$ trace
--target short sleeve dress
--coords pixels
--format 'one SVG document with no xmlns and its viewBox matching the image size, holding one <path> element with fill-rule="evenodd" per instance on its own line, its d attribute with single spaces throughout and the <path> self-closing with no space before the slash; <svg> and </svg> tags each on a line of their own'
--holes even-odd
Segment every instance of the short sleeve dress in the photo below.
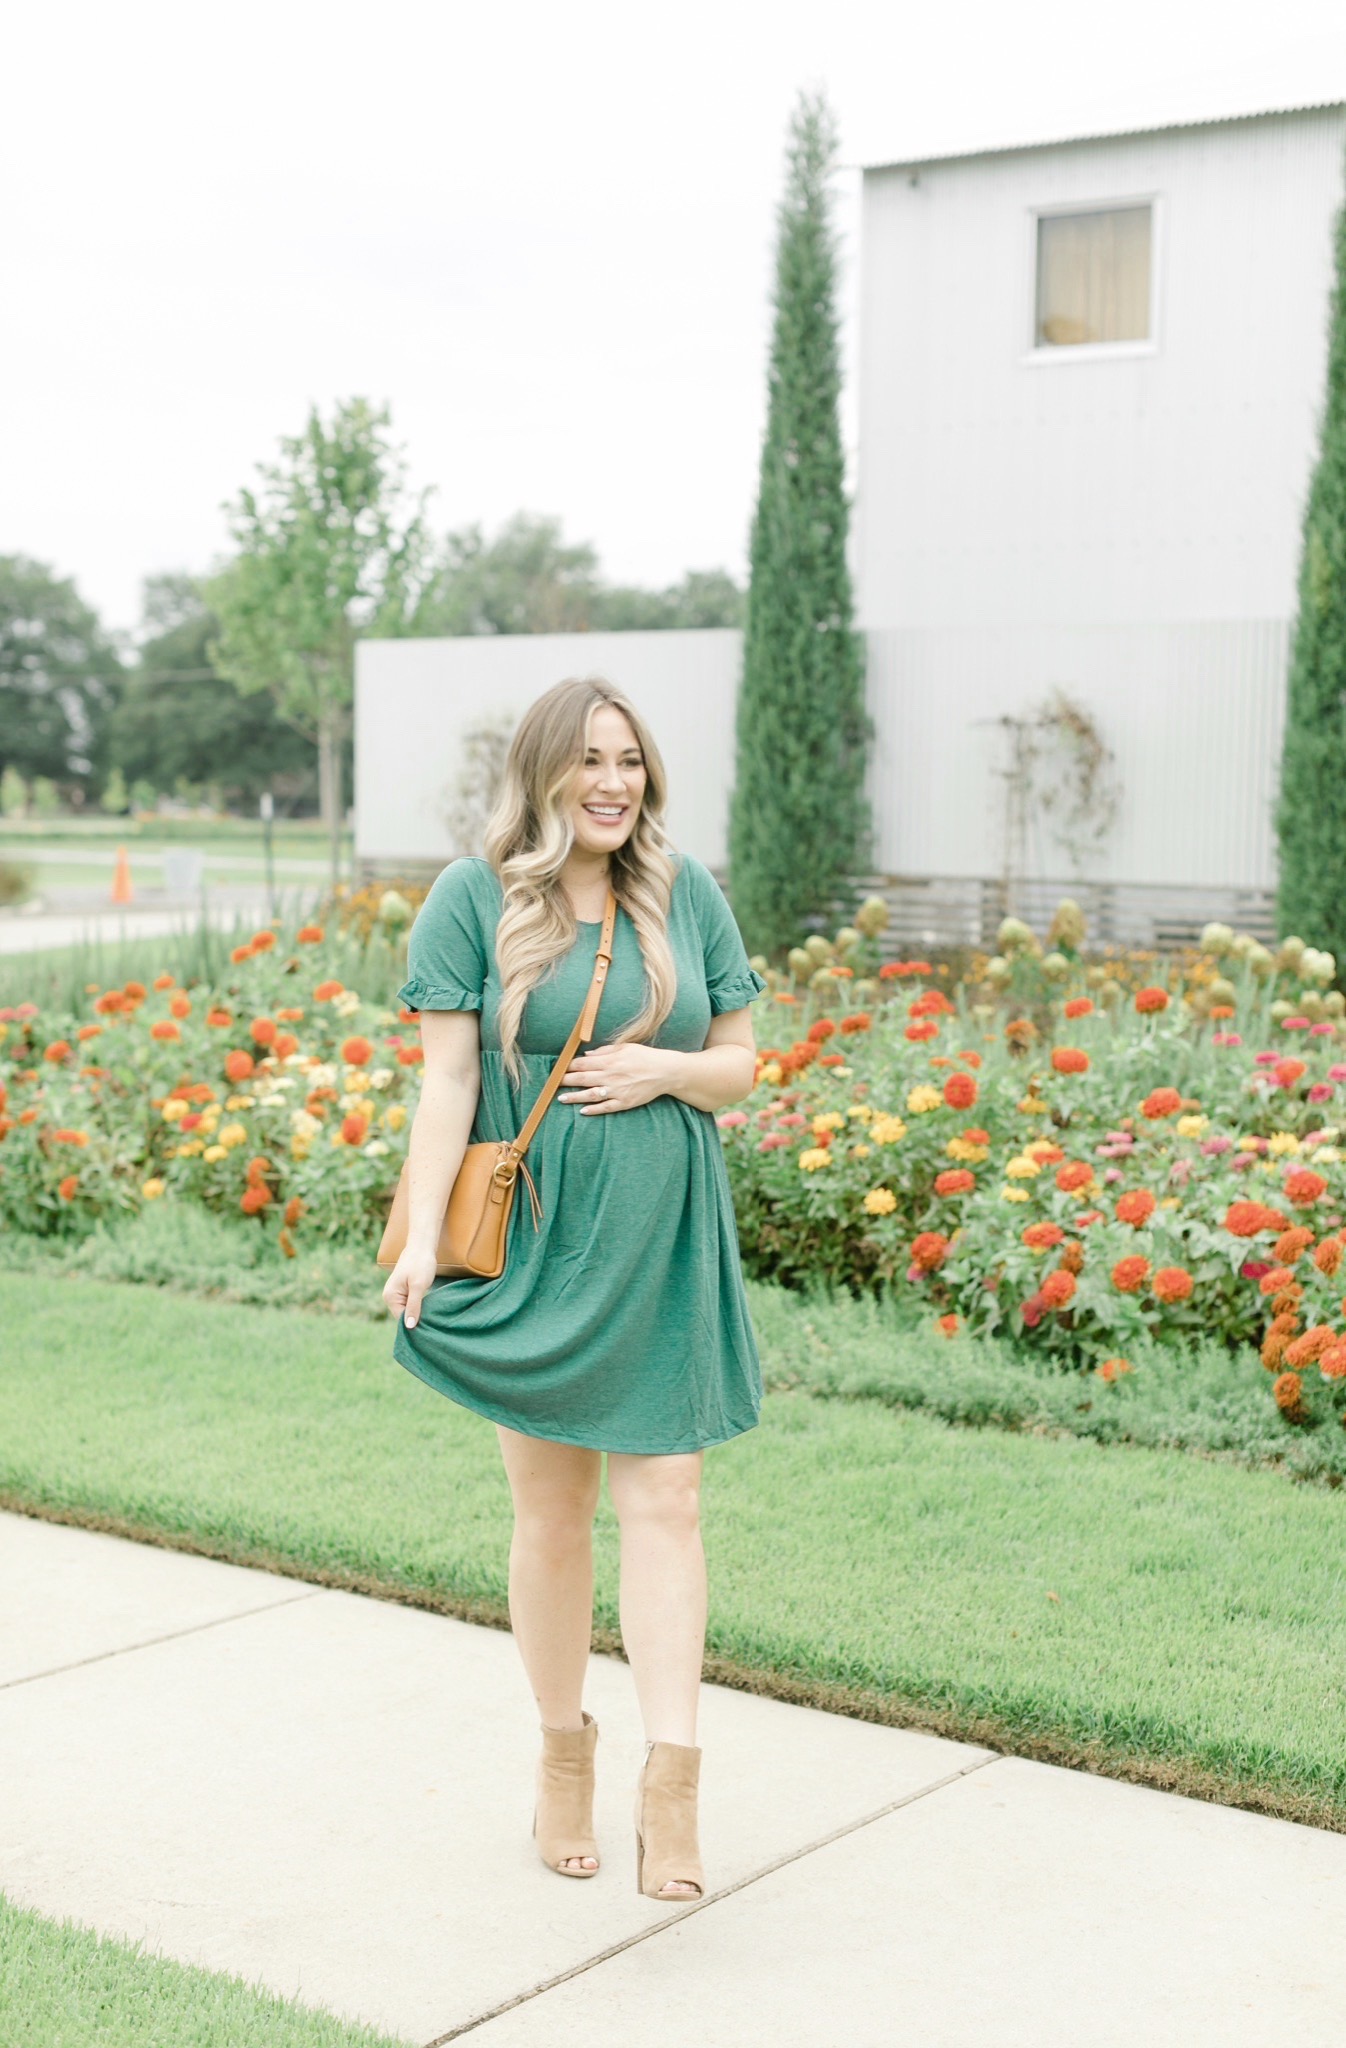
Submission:
<svg viewBox="0 0 1346 2048">
<path fill-rule="evenodd" d="M 612 1452 L 686 1453 L 728 1440 L 758 1423 L 762 1393 L 760 1362 L 745 1294 L 726 1166 L 715 1116 L 666 1094 L 636 1108 L 589 1115 L 554 1097 L 527 1152 L 543 1215 L 537 1230 L 524 1193 L 513 1203 L 505 1268 L 500 1278 L 443 1278 L 430 1288 L 414 1331 L 398 1322 L 393 1356 L 429 1386 L 483 1416 L 528 1435 Z M 496 1028 L 501 989 L 493 942 L 502 904 L 502 884 L 487 860 L 464 856 L 441 872 L 413 926 L 403 1003 L 418 1010 L 480 1010 L 481 1089 L 471 1142 L 516 1137 L 576 1021 L 590 985 L 601 924 L 581 920 L 575 944 L 528 994 L 520 1037 L 522 1085 L 510 1082 Z M 713 1015 L 748 1006 L 767 985 L 749 961 L 725 897 L 708 869 L 690 855 L 677 854 L 667 929 L 678 977 L 675 1006 L 651 1043 L 664 1049 L 701 1050 Z M 635 927 L 619 905 L 613 951 L 589 1050 L 609 1042 L 644 1006 L 644 968 Z"/>
</svg>

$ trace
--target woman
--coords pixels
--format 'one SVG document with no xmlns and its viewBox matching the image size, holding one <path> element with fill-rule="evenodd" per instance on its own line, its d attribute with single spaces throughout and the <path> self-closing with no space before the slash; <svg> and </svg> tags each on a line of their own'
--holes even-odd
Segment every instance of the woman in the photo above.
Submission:
<svg viewBox="0 0 1346 2048">
<path fill-rule="evenodd" d="M 620 1532 L 620 1623 L 644 1724 L 645 1757 L 636 1791 L 637 1887 L 668 1902 L 704 1894 L 695 1812 L 700 1761 L 696 1723 L 706 1615 L 705 1567 L 698 1520 L 703 1451 L 756 1425 L 762 1384 L 715 1115 L 754 1085 L 755 1051 L 748 1006 L 767 984 L 751 966 L 725 899 L 708 870 L 665 840 L 666 777 L 657 747 L 630 700 L 602 679 L 560 682 L 529 708 L 514 737 L 482 858 L 458 858 L 439 876 L 413 928 L 403 1001 L 421 1012 L 425 1079 L 409 1147 L 409 1240 L 383 1291 L 399 1321 L 393 1355 L 430 1386 L 495 1421 L 516 1513 L 509 1565 L 509 1615 L 543 1724 L 533 1831 L 544 1861 L 563 1875 L 587 1879 L 599 1868 L 591 1814 L 596 1727 L 581 1698 L 592 1632 L 592 1530 L 603 1452 Z M 542 1221 L 517 1201 L 502 1277 L 435 1280 L 434 1245 L 466 1143 L 515 1138 L 579 1015 L 591 982 L 609 885 L 619 900 L 613 947 L 590 1048 L 574 1059 L 528 1150 Z"/>
</svg>

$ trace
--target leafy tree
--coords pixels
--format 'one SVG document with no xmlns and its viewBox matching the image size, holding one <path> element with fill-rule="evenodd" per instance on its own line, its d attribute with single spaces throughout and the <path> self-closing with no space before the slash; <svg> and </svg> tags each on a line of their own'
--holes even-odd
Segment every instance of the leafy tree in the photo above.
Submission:
<svg viewBox="0 0 1346 2048">
<path fill-rule="evenodd" d="M 242 491 L 231 510 L 231 529 L 239 554 L 207 587 L 207 598 L 222 628 L 211 657 L 218 672 L 244 692 L 270 690 L 282 715 L 317 744 L 321 814 L 331 827 L 333 879 L 338 876 L 342 817 L 342 749 L 350 727 L 355 643 L 362 631 L 390 636 L 409 631 L 419 590 L 426 544 L 421 505 L 406 507 L 403 458 L 389 441 L 389 413 L 357 398 L 338 404 L 328 425 L 314 408 L 301 435 L 281 440 L 281 461 L 260 467 L 261 489 Z"/>
<path fill-rule="evenodd" d="M 0 557 L 0 768 L 12 768 L 30 782 L 39 777 L 79 798 L 101 783 L 106 761 L 106 727 L 123 685 L 123 671 L 116 646 L 70 580 L 60 579 L 45 565 L 24 556 Z"/>
<path fill-rule="evenodd" d="M 743 594 L 724 570 L 689 572 L 680 583 L 663 591 L 608 585 L 602 579 L 597 552 L 590 543 L 566 543 L 558 517 L 519 512 L 488 540 L 479 524 L 448 534 L 415 616 L 416 633 L 448 636 L 601 630 L 660 630 L 675 627 L 739 625 L 742 619 Z"/>
<path fill-rule="evenodd" d="M 129 799 L 125 778 L 120 766 L 114 763 L 107 777 L 100 800 L 100 807 L 109 815 L 122 815 L 128 810 Z"/>
<path fill-rule="evenodd" d="M 792 120 L 785 196 L 780 209 L 767 417 L 752 538 L 743 668 L 737 711 L 737 765 L 729 828 L 730 880 L 735 917 L 758 949 L 770 952 L 790 945 L 808 921 L 848 913 L 855 901 L 850 879 L 869 866 L 871 826 L 863 788 L 867 744 L 873 729 L 864 702 L 862 641 L 852 628 L 853 604 L 845 551 L 848 519 L 839 415 L 840 375 L 836 302 L 836 253 L 827 186 L 837 149 L 834 123 L 823 97 L 804 95 Z"/>
<path fill-rule="evenodd" d="M 21 773 L 11 764 L 7 764 L 0 773 L 0 814 L 7 818 L 18 818 L 24 816 L 27 810 L 29 798 L 28 785 Z"/>
<path fill-rule="evenodd" d="M 1297 616 L 1291 658 L 1276 821 L 1280 848 L 1278 919 L 1283 935 L 1294 931 L 1346 964 L 1346 204 L 1338 214 L 1335 231 L 1335 282 L 1330 306 L 1326 389 L 1318 454 L 1304 513 Z"/>
<path fill-rule="evenodd" d="M 210 659 L 210 647 L 219 635 L 219 623 L 207 606 L 200 581 L 183 573 L 146 579 L 142 609 L 144 626 L 159 629 L 141 644 L 139 661 L 111 723 L 109 749 L 117 768 L 130 784 L 133 807 L 146 809 L 158 792 L 216 784 L 225 801 L 253 806 L 263 790 L 272 790 L 295 806 L 312 804 L 317 796 L 312 742 L 283 719 L 270 692 L 246 694 L 218 675 Z"/>
</svg>

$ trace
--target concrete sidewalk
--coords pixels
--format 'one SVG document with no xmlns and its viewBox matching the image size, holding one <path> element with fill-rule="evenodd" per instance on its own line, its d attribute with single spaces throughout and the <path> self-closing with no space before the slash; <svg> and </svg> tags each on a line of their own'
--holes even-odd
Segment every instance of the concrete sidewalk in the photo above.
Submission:
<svg viewBox="0 0 1346 2048">
<path fill-rule="evenodd" d="M 645 2048 L 673 2042 L 704 2048 L 1141 2048 L 1336 2048 L 1342 2037 L 1340 1970 L 1346 1914 L 1346 1838 L 708 1686 L 703 1693 L 703 1848 L 712 1894 L 702 1903 L 670 1910 L 636 1894 L 630 1805 L 642 1740 L 629 1672 L 617 1659 L 593 1658 L 586 1702 L 598 1721 L 600 1875 L 581 1883 L 545 1871 L 530 1838 L 537 1719 L 509 1636 L 389 1604 L 12 1515 L 0 1515 L 0 1887 L 14 1900 L 209 1968 L 228 1971 L 422 2044 L 469 2036 L 483 2048 Z"/>
</svg>

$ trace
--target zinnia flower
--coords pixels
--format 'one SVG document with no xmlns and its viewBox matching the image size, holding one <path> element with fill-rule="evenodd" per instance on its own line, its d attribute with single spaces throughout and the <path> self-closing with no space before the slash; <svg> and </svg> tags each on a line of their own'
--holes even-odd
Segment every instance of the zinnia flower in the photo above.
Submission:
<svg viewBox="0 0 1346 2048">
<path fill-rule="evenodd" d="M 255 1071 L 255 1063 L 251 1054 L 241 1049 L 234 1049 L 227 1054 L 224 1063 L 224 1073 L 231 1082 L 239 1082 L 248 1078 Z"/>
<path fill-rule="evenodd" d="M 191 1014 L 192 1005 L 189 997 L 184 993 L 179 993 L 170 998 L 169 1008 L 171 1015 L 178 1019 L 184 1019 Z"/>
<path fill-rule="evenodd" d="M 141 1190 L 142 1198 L 147 1201 L 156 1199 L 164 1194 L 166 1184 L 163 1179 L 155 1177 L 148 1179 L 142 1183 Z"/>
<path fill-rule="evenodd" d="M 1137 991 L 1134 1000 L 1135 1010 L 1141 1014 L 1154 1014 L 1162 1011 L 1168 1007 L 1170 999 L 1168 994 L 1164 989 L 1154 986 L 1148 986 Z"/>
<path fill-rule="evenodd" d="M 1102 1362 L 1096 1370 L 1099 1377 L 1110 1382 L 1125 1374 L 1130 1373 L 1133 1369 L 1129 1361 L 1121 1357 L 1112 1357 Z"/>
<path fill-rule="evenodd" d="M 1058 1169 L 1055 1178 L 1058 1189 L 1067 1194 L 1081 1192 L 1091 1186 L 1095 1177 L 1092 1169 L 1087 1163 L 1068 1161 Z"/>
<path fill-rule="evenodd" d="M 949 1169 L 937 1175 L 934 1184 L 935 1193 L 943 1198 L 971 1192 L 976 1188 L 976 1176 L 965 1169 Z"/>
<path fill-rule="evenodd" d="M 936 1326 L 944 1337 L 950 1338 L 955 1335 L 959 1327 L 959 1316 L 954 1313 L 949 1313 L 938 1318 Z M 1342 1356 L 1346 1356 L 1345 1349 Z"/>
<path fill-rule="evenodd" d="M 1273 1256 L 1278 1265 L 1291 1266 L 1314 1244 L 1314 1232 L 1305 1226 L 1296 1226 L 1281 1234 L 1273 1249 Z"/>
<path fill-rule="evenodd" d="M 926 1083 L 915 1087 L 908 1094 L 906 1104 L 908 1112 L 915 1115 L 926 1114 L 938 1109 L 941 1105 L 941 1097 L 938 1090 Z M 954 1077 L 964 1079 L 968 1077 Z"/>
<path fill-rule="evenodd" d="M 322 981 L 313 991 L 313 1001 L 321 1003 L 328 1002 L 344 992 L 342 983 L 335 979 Z"/>
<path fill-rule="evenodd" d="M 80 1129 L 62 1127 L 53 1131 L 52 1136 L 53 1142 L 70 1144 L 82 1148 L 88 1144 L 88 1133 Z"/>
<path fill-rule="evenodd" d="M 1272 1392 L 1277 1408 L 1289 1419 L 1294 1419 L 1301 1411 L 1302 1382 L 1299 1374 L 1293 1371 L 1284 1371 L 1274 1382 Z"/>
<path fill-rule="evenodd" d="M 935 1271 L 947 1256 L 950 1240 L 940 1232 L 923 1232 L 916 1237 L 910 1248 L 912 1263 L 923 1272 Z"/>
<path fill-rule="evenodd" d="M 1112 1269 L 1110 1278 L 1114 1287 L 1121 1293 L 1135 1293 L 1144 1287 L 1151 1271 L 1150 1262 L 1142 1256 L 1130 1255 L 1118 1261 Z"/>
<path fill-rule="evenodd" d="M 1081 1074 L 1087 1072 L 1090 1064 L 1088 1055 L 1081 1049 L 1063 1046 L 1054 1048 L 1051 1055 L 1051 1062 L 1055 1071 L 1064 1075 L 1071 1074 Z"/>
<path fill-rule="evenodd" d="M 67 1040 L 60 1038 L 51 1042 L 44 1050 L 43 1056 L 46 1061 L 53 1064 L 58 1064 L 72 1056 L 72 1046 Z"/>
<path fill-rule="evenodd" d="M 1334 1277 L 1340 1267 L 1343 1255 L 1343 1246 L 1337 1238 L 1324 1239 L 1313 1251 L 1313 1261 L 1318 1270 L 1326 1277 Z"/>
<path fill-rule="evenodd" d="M 252 1038 L 257 1045 L 264 1047 L 272 1045 L 277 1033 L 277 1024 L 269 1017 L 261 1016 L 253 1019 L 250 1024 L 249 1031 Z"/>
<path fill-rule="evenodd" d="M 1182 1107 L 1182 1096 L 1177 1089 L 1165 1086 L 1152 1090 L 1140 1106 L 1140 1112 L 1148 1121 L 1160 1120 L 1175 1114 Z"/>
<path fill-rule="evenodd" d="M 1296 1370 L 1319 1361 L 1326 1351 L 1343 1341 L 1342 1336 L 1329 1325 L 1319 1325 L 1311 1328 L 1290 1343 L 1284 1355 L 1286 1364 Z"/>
<path fill-rule="evenodd" d="M 340 1128 L 341 1141 L 350 1146 L 360 1146 L 368 1134 L 369 1122 L 365 1117 L 352 1113 L 343 1118 Z"/>
<path fill-rule="evenodd" d="M 421 1046 L 402 1046 L 396 1053 L 397 1062 L 405 1066 L 410 1066 L 422 1063 L 424 1056 Z"/>
<path fill-rule="evenodd" d="M 1296 1168 L 1287 1173 L 1283 1184 L 1285 1195 L 1294 1206 L 1305 1207 L 1313 1205 L 1328 1191 L 1328 1182 L 1324 1177 L 1306 1168 Z"/>
<path fill-rule="evenodd" d="M 215 1028 L 228 1028 L 234 1021 L 231 1013 L 220 1007 L 213 1007 L 208 1011 L 205 1020 L 208 1027 Z"/>
<path fill-rule="evenodd" d="M 882 1215 L 892 1213 L 897 1205 L 895 1194 L 888 1188 L 880 1186 L 868 1191 L 862 1199 L 862 1206 L 866 1212 L 872 1215 Z"/>
<path fill-rule="evenodd" d="M 1074 1275 L 1062 1268 L 1048 1274 L 1039 1291 L 1042 1299 L 1050 1309 L 1063 1309 L 1074 1297 L 1077 1285 Z"/>
<path fill-rule="evenodd" d="M 1061 1226 L 1051 1221 L 1041 1221 L 1028 1226 L 1021 1234 L 1022 1242 L 1031 1249 L 1038 1251 L 1050 1250 L 1063 1241 L 1065 1233 Z"/>
<path fill-rule="evenodd" d="M 1086 997 L 1078 997 L 1068 1000 L 1065 1005 L 1063 1014 L 1066 1018 L 1072 1020 L 1091 1014 L 1095 1008 L 1092 1000 Z"/>
<path fill-rule="evenodd" d="M 150 1037 L 156 1040 L 167 1042 L 178 1042 L 182 1037 L 178 1024 L 170 1018 L 154 1021 L 150 1028 Z"/>
<path fill-rule="evenodd" d="M 977 1101 L 979 1092 L 976 1080 L 969 1074 L 956 1073 L 950 1076 L 944 1085 L 943 1098 L 946 1105 L 953 1109 L 966 1110 L 974 1106 Z"/>
<path fill-rule="evenodd" d="M 1147 1189 L 1131 1190 L 1120 1198 L 1114 1212 L 1117 1220 L 1139 1230 L 1148 1222 L 1156 1207 L 1155 1196 Z"/>
<path fill-rule="evenodd" d="M 1224 1228 L 1233 1236 L 1246 1239 L 1259 1235 L 1273 1227 L 1284 1229 L 1288 1221 L 1262 1204 L 1251 1201 L 1236 1201 L 1229 1207 L 1224 1219 Z"/>
<path fill-rule="evenodd" d="M 1186 1269 L 1174 1266 L 1159 1269 L 1154 1276 L 1152 1291 L 1158 1300 L 1166 1304 L 1178 1303 L 1191 1297 L 1194 1286 L 1193 1276 Z"/>
<path fill-rule="evenodd" d="M 836 1024 L 828 1018 L 822 1018 L 817 1020 L 810 1026 L 806 1035 L 808 1039 L 817 1045 L 836 1032 Z"/>
<path fill-rule="evenodd" d="M 69 1202 L 73 1200 L 78 1188 L 78 1174 L 71 1174 L 64 1177 L 58 1184 L 57 1192 L 59 1199 L 63 1202 Z"/>
<path fill-rule="evenodd" d="M 264 929 L 254 933 L 249 944 L 253 952 L 259 953 L 274 947 L 276 943 L 275 931 Z"/>
<path fill-rule="evenodd" d="M 271 1191 L 264 1183 L 253 1183 L 246 1187 L 240 1198 L 239 1205 L 244 1214 L 255 1215 L 267 1206 L 273 1199 Z"/>
<path fill-rule="evenodd" d="M 905 1028 L 905 1037 L 912 1042 L 926 1042 L 936 1037 L 938 1033 L 938 1026 L 932 1019 L 922 1019 L 908 1024 Z"/>
<path fill-rule="evenodd" d="M 323 926 L 316 924 L 309 924 L 300 928 L 296 935 L 297 943 L 306 944 L 314 944 L 321 943 L 325 935 Z"/>
<path fill-rule="evenodd" d="M 844 1034 L 854 1034 L 870 1029 L 872 1024 L 871 1014 L 867 1012 L 846 1014 L 840 1021 L 840 1031 Z"/>
</svg>

